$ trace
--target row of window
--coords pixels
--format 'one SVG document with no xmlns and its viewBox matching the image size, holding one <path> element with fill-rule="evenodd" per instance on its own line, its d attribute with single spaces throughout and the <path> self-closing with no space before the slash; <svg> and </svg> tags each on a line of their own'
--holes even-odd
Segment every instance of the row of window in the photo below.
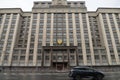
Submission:
<svg viewBox="0 0 120 80">
<path fill-rule="evenodd" d="M 68 56 L 66 55 L 63 56 L 59 55 L 51 55 L 53 56 L 52 59 L 53 60 L 68 60 Z M 96 60 L 100 60 L 101 58 L 102 61 L 106 60 L 107 62 L 107 56 L 105 55 L 100 55 L 102 56 L 98 55 L 94 55 L 95 59 Z M 21 55 L 19 59 L 19 56 L 17 55 L 13 55 L 12 60 L 25 60 L 26 56 L 25 58 L 25 55 Z M 71 60 L 75 60 L 75 55 L 70 55 L 69 59 Z M 37 55 L 37 60 L 42 60 L 42 58 L 43 60 L 42 55 Z M 50 56 L 48 55 L 44 55 L 45 57 L 44 56 L 45 60 L 50 60 Z M 83 60 L 83 55 L 78 55 L 78 60 Z M 33 60 L 33 55 L 29 55 L 28 58 L 29 60 Z M 86 59 L 91 61 L 91 55 L 87 55 L 86 57 L 88 58 Z M 4 58 L 4 60 L 8 60 L 9 56 L 7 55 L 5 55 Z M 114 60 L 115 60 L 115 55 L 111 55 L 111 59 Z M 119 57 L 120 59 L 120 54 Z"/>
<path fill-rule="evenodd" d="M 112 42 L 112 41 L 111 37 L 112 39 L 111 35 L 110 30 L 107 23 L 107 19 L 105 14 L 102 15 L 103 17 L 104 24 L 106 35 L 108 42 L 109 47 L 113 47 Z M 115 26 L 113 18 L 113 15 L 112 14 L 108 14 L 110 21 L 111 27 L 113 34 L 116 45 L 117 46 L 115 47 L 120 46 L 116 44 L 120 44 L 119 41 L 117 32 Z M 118 16 L 118 14 L 114 14 L 117 16 Z M 113 53 L 111 50 L 109 51 L 112 53 Z M 119 52 L 119 51 L 118 50 L 118 52 Z"/>
</svg>

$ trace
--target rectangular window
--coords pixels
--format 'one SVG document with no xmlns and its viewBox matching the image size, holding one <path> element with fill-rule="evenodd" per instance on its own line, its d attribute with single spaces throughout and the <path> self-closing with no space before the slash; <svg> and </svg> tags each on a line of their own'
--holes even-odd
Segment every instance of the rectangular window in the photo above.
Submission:
<svg viewBox="0 0 120 80">
<path fill-rule="evenodd" d="M 25 56 L 20 56 L 20 60 L 25 60 Z"/>
<path fill-rule="evenodd" d="M 106 55 L 102 55 L 102 60 L 106 60 L 107 59 Z"/>
<path fill-rule="evenodd" d="M 18 56 L 14 56 L 13 55 L 12 60 L 18 60 Z"/>
<path fill-rule="evenodd" d="M 29 60 L 33 60 L 33 56 L 29 56 Z"/>
<path fill-rule="evenodd" d="M 30 50 L 30 54 L 33 54 L 33 50 Z"/>
<path fill-rule="evenodd" d="M 95 55 L 95 60 L 99 60 L 99 55 Z"/>
<path fill-rule="evenodd" d="M 8 55 L 5 55 L 4 58 L 4 60 L 8 60 Z"/>
<path fill-rule="evenodd" d="M 41 56 L 37 56 L 37 60 L 41 60 Z"/>
<path fill-rule="evenodd" d="M 45 60 L 49 60 L 49 56 L 45 56 Z"/>
<path fill-rule="evenodd" d="M 89 55 L 87 55 L 87 60 L 91 60 L 91 56 Z"/>
<path fill-rule="evenodd" d="M 83 60 L 83 56 L 81 55 L 79 55 L 79 60 Z"/>
<path fill-rule="evenodd" d="M 37 19 L 37 13 L 36 13 L 34 14 L 33 15 L 33 19 Z"/>
<path fill-rule="evenodd" d="M 75 59 L 74 55 L 70 55 L 70 59 L 73 60 Z"/>
</svg>

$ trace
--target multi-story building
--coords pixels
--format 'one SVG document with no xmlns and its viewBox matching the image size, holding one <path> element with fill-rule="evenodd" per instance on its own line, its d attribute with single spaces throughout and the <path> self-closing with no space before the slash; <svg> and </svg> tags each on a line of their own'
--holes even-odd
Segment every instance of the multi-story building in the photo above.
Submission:
<svg viewBox="0 0 120 80">
<path fill-rule="evenodd" d="M 60 70 L 64 70 L 70 68 L 68 67 L 77 66 L 92 66 L 107 67 L 111 66 L 115 67 L 116 66 L 120 66 L 120 8 L 98 8 L 97 11 L 87 11 L 87 9 L 84 1 L 78 1 L 56 0 L 52 0 L 52 2 L 50 1 L 40 1 L 34 2 L 34 5 L 31 12 L 25 12 L 23 11 L 19 8 L 0 8 L 0 66 L 6 68 L 6 69 L 11 68 L 11 69 L 18 68 L 39 68 L 43 67 Z"/>
</svg>

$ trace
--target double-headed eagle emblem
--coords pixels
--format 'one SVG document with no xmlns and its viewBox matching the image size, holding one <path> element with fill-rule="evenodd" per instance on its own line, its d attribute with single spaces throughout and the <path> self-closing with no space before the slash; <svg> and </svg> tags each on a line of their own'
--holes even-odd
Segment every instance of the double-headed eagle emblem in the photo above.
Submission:
<svg viewBox="0 0 120 80">
<path fill-rule="evenodd" d="M 57 42 L 60 46 L 62 43 L 63 43 L 61 39 L 58 39 Z"/>
</svg>

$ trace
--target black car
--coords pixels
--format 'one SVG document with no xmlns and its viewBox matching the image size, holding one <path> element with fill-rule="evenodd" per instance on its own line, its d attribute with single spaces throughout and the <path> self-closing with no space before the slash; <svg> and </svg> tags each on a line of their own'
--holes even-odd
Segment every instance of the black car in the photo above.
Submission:
<svg viewBox="0 0 120 80">
<path fill-rule="evenodd" d="M 104 78 L 104 74 L 101 72 L 100 72 L 88 67 L 74 67 L 69 73 L 69 77 L 71 77 L 75 80 L 81 80 L 83 78 L 91 78 L 93 80 L 102 80 Z"/>
</svg>

